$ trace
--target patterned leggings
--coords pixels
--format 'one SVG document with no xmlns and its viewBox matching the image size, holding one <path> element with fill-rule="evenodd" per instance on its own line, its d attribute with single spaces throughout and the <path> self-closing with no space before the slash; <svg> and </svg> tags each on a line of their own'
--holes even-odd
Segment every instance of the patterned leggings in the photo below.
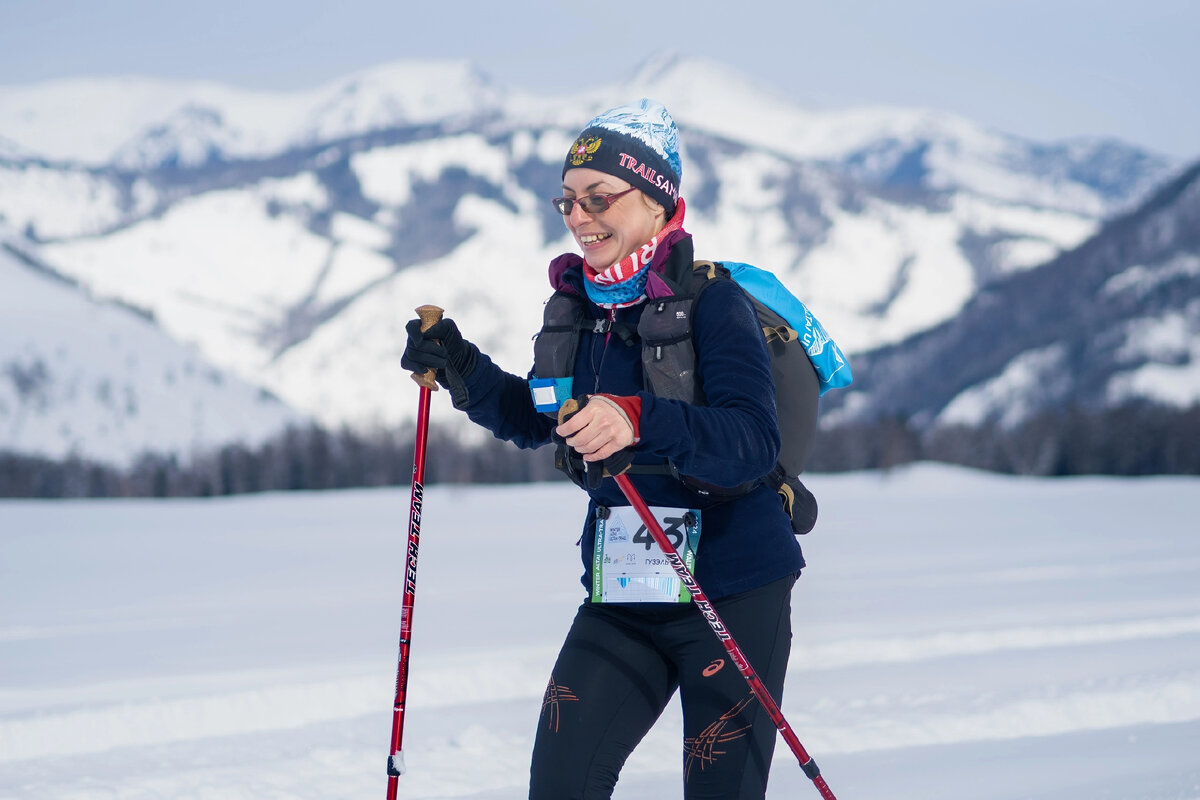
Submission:
<svg viewBox="0 0 1200 800">
<path fill-rule="evenodd" d="M 777 731 L 706 622 L 692 604 L 607 605 L 582 603 L 555 664 L 544 698 L 531 765 L 530 800 L 608 800 L 626 758 L 652 726 L 678 687 L 684 715 L 684 800 L 761 800 L 764 796 Z M 782 686 L 790 649 L 790 592 L 796 577 L 792 576 L 713 602 L 728 629 L 776 701 L 782 703 Z"/>
</svg>

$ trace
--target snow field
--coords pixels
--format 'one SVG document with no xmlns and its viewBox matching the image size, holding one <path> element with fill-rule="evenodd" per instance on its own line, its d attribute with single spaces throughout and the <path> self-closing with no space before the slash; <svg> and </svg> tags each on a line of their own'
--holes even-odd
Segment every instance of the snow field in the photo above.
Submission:
<svg viewBox="0 0 1200 800">
<path fill-rule="evenodd" d="M 802 540 L 810 565 L 793 591 L 793 651 L 782 710 L 840 798 L 1200 799 L 1200 548 L 1191 519 L 1200 482 L 1187 478 L 1031 480 L 920 464 L 888 474 L 815 475 L 808 481 L 822 504 L 819 528 Z M 89 800 L 171 798 L 369 798 L 383 795 L 409 492 L 404 489 L 242 497 L 210 501 L 3 502 L 0 513 L 0 798 Z M 583 593 L 576 548 L 583 503 L 575 487 L 558 484 L 493 488 L 429 487 L 425 498 L 401 791 L 406 799 L 522 797 L 541 696 L 558 644 Z M 627 763 L 616 799 L 681 797 L 679 712 L 673 704 Z M 770 797 L 817 797 L 784 744 L 777 745 Z"/>
</svg>

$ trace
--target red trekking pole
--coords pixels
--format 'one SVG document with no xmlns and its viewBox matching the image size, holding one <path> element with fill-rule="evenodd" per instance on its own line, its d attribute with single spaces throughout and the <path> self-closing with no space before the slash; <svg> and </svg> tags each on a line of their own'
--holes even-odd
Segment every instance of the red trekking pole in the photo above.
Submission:
<svg viewBox="0 0 1200 800">
<path fill-rule="evenodd" d="M 429 415 L 431 392 L 438 389 L 435 379 L 436 372 L 431 369 L 423 374 L 413 374 L 411 378 L 421 386 L 417 418 L 408 538 L 406 552 L 406 572 L 403 596 L 397 674 L 391 735 L 391 745 L 387 768 L 387 800 L 396 800 L 398 779 L 405 771 L 402 749 L 402 741 L 407 688 L 412 619 L 415 591 Z M 421 320 L 421 331 L 426 330 L 441 319 L 444 310 L 435 306 L 427 305 L 415 309 Z"/>
<path fill-rule="evenodd" d="M 821 775 L 814 760 L 808 754 L 767 689 L 752 667 L 690 571 L 679 556 L 663 530 L 626 474 L 613 476 L 621 490 L 634 508 L 681 581 L 691 594 L 694 602 L 722 644 L 754 694 L 797 758 L 802 769 L 813 782 L 824 800 L 837 800 Z"/>
<path fill-rule="evenodd" d="M 623 493 L 635 510 L 684 586 L 688 589 L 696 606 L 708 623 L 758 700 L 798 760 L 803 771 L 813 782 L 824 800 L 836 800 L 814 760 L 808 754 L 767 689 L 724 624 L 715 608 L 709 600 L 627 475 L 621 474 L 613 476 Z M 560 423 L 568 415 L 578 409 L 578 403 L 572 399 L 566 401 L 560 410 Z"/>
</svg>

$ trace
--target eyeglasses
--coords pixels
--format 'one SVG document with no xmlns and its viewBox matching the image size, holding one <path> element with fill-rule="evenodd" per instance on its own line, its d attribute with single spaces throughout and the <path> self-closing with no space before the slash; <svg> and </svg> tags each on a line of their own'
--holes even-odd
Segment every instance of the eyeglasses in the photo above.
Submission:
<svg viewBox="0 0 1200 800">
<path fill-rule="evenodd" d="M 582 210 L 589 214 L 598 214 L 607 211 L 614 202 L 621 197 L 635 190 L 636 186 L 629 189 L 613 194 L 606 195 L 602 194 L 595 194 L 577 198 L 562 197 L 554 198 L 551 201 L 556 210 L 564 216 L 569 216 L 572 212 L 574 206 L 577 202 Z"/>
</svg>

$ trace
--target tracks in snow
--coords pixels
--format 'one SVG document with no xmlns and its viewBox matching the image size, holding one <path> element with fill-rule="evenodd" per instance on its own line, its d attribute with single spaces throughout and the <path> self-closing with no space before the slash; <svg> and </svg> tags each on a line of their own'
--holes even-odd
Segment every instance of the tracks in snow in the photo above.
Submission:
<svg viewBox="0 0 1200 800">
<path fill-rule="evenodd" d="M 898 636 L 795 642 L 784 711 L 810 747 L 826 752 L 843 752 L 1105 729 L 1131 725 L 1200 720 L 1200 671 L 1191 668 L 1200 652 L 1200 615 L 1064 625 L 1030 626 Z M 273 670 L 37 691 L 22 704 L 0 695 L 0 763 L 295 729 L 386 713 L 393 690 L 394 664 L 357 664 L 320 670 Z M 409 689 L 410 709 L 471 718 L 474 708 L 517 700 L 531 707 L 530 720 L 556 653 L 540 647 L 459 654 L 414 654 Z M 1056 673 L 1052 665 L 1064 662 L 1063 648 L 1093 662 L 1085 678 Z"/>
</svg>

